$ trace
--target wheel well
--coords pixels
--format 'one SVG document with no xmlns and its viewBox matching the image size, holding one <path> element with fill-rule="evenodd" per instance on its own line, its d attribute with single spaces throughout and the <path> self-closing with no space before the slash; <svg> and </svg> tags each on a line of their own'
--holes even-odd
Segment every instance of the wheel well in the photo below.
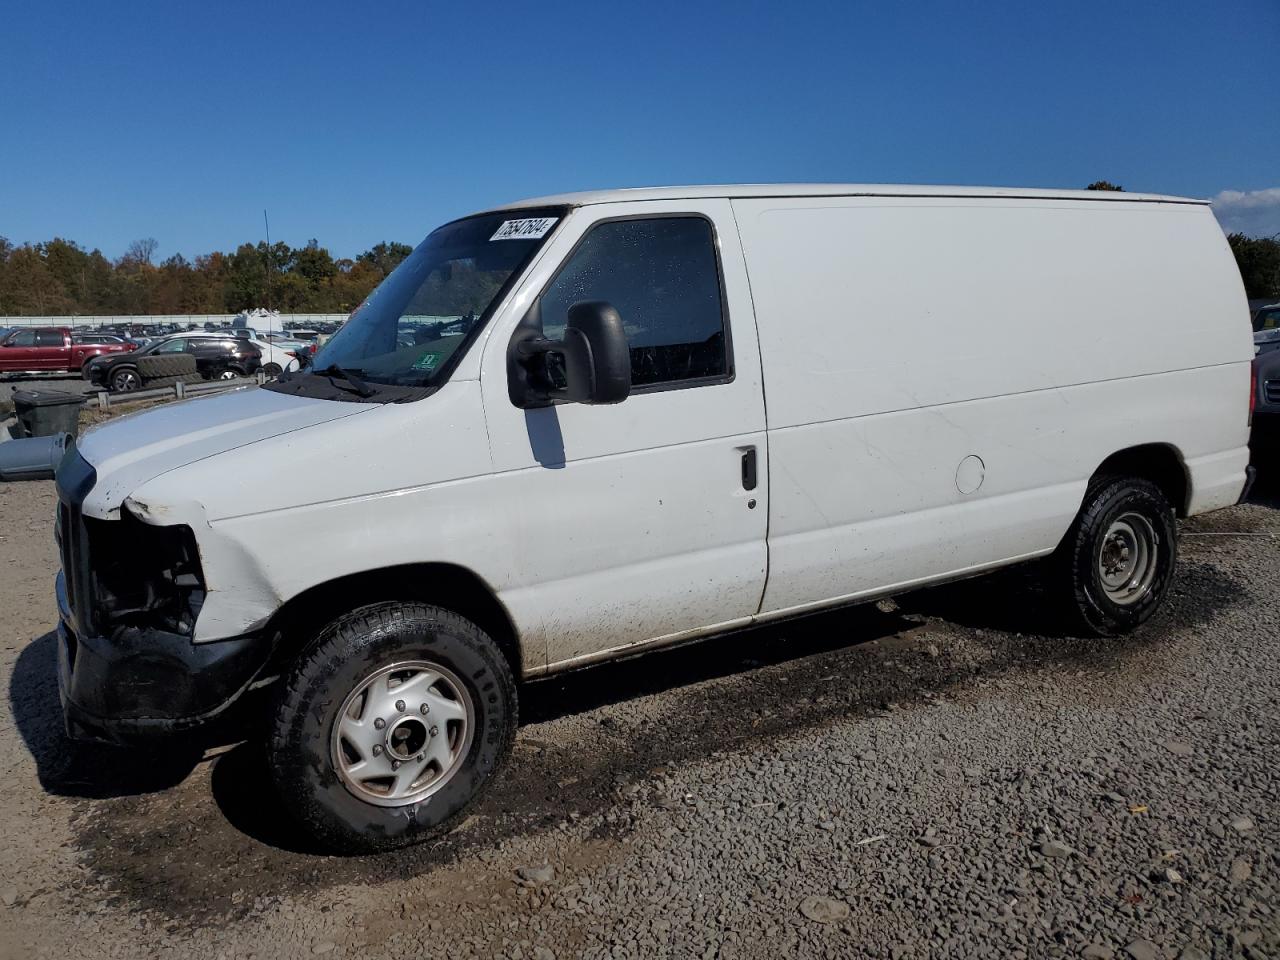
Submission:
<svg viewBox="0 0 1280 960">
<path fill-rule="evenodd" d="M 274 672 L 292 661 L 325 625 L 347 612 L 367 604 L 385 601 L 415 601 L 435 604 L 470 619 L 492 638 L 507 659 L 516 678 L 522 676 L 522 659 L 517 632 L 505 608 L 488 585 L 472 571 L 452 564 L 429 563 L 396 566 L 353 574 L 313 586 L 287 601 L 272 618 L 264 633 L 280 638 L 267 669 Z"/>
<path fill-rule="evenodd" d="M 1138 477 L 1156 484 L 1174 507 L 1177 516 L 1185 518 L 1188 504 L 1189 482 L 1185 467 L 1177 450 L 1166 444 L 1146 444 L 1119 451 L 1106 458 L 1091 477 L 1090 483 L 1104 477 Z"/>
</svg>

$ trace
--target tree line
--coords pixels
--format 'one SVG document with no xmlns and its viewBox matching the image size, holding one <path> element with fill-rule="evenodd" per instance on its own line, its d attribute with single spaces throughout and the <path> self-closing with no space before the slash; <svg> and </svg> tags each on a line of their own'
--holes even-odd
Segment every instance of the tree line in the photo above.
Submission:
<svg viewBox="0 0 1280 960">
<path fill-rule="evenodd" d="M 156 264 L 157 242 L 152 239 L 136 241 L 116 260 L 62 238 L 19 246 L 0 236 L 0 316 L 57 315 L 223 314 L 265 306 L 286 312 L 321 313 L 348 313 L 413 250 L 407 243 L 382 242 L 352 259 L 336 258 L 315 240 L 296 249 L 283 242 L 242 244 L 233 252 L 212 252 L 189 261 L 179 253 Z"/>
<path fill-rule="evenodd" d="M 265 306 L 288 313 L 348 313 L 413 250 L 407 243 L 382 242 L 352 259 L 335 258 L 315 240 L 296 249 L 283 242 L 240 245 L 233 253 L 213 252 L 189 261 L 179 253 L 155 264 L 156 240 L 150 239 L 133 242 L 123 256 L 113 261 L 96 249 L 87 251 L 73 241 L 57 238 L 46 242 L 17 245 L 0 236 L 0 316 L 63 315 L 222 314 Z M 1236 232 L 1227 237 L 1240 269 L 1248 298 L 1280 298 L 1280 238 L 1251 238 Z M 1088 189 L 1121 190 L 1107 181 L 1096 181 Z"/>
<path fill-rule="evenodd" d="M 1233 233 L 1227 237 L 1240 270 L 1248 299 L 1270 298 L 1280 301 L 1280 240 L 1275 237 L 1259 238 L 1250 238 L 1241 233 Z"/>
</svg>

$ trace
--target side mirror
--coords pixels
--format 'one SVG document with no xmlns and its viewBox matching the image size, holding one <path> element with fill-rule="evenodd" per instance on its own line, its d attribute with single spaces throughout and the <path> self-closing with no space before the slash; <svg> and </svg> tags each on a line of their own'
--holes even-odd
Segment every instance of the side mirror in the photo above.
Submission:
<svg viewBox="0 0 1280 960">
<path fill-rule="evenodd" d="M 549 340 L 541 336 L 540 325 L 535 317 L 521 325 L 513 339 L 509 353 L 509 390 L 513 404 L 525 408 L 545 406 L 556 400 L 593 404 L 621 403 L 629 395 L 631 384 L 630 352 L 621 318 L 613 305 L 601 300 L 575 303 L 569 310 L 563 340 Z"/>
</svg>

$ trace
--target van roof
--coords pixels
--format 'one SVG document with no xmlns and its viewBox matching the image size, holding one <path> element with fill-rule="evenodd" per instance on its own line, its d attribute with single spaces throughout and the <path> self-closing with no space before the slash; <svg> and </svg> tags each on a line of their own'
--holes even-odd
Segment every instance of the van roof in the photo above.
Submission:
<svg viewBox="0 0 1280 960">
<path fill-rule="evenodd" d="M 645 187 L 576 192 L 527 199 L 491 208 L 496 211 L 542 206 L 576 206 L 636 201 L 711 198 L 824 197 L 859 196 L 915 197 L 968 197 L 1161 202 L 1187 204 L 1209 204 L 1205 200 L 1150 194 L 1100 190 L 1096 191 L 967 186 L 797 183 L 775 184 L 704 185 Z"/>
</svg>

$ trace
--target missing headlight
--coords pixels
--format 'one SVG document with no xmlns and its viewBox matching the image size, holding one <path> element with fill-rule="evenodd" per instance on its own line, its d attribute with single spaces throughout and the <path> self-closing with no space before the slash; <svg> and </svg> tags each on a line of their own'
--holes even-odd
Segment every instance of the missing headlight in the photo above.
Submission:
<svg viewBox="0 0 1280 960">
<path fill-rule="evenodd" d="M 190 636 L 205 596 L 205 582 L 192 529 L 184 525 L 157 526 L 144 523 L 123 508 L 119 522 L 85 518 L 90 553 L 94 618 L 100 631 L 107 636 L 119 627 L 132 626 L 163 630 Z"/>
</svg>

